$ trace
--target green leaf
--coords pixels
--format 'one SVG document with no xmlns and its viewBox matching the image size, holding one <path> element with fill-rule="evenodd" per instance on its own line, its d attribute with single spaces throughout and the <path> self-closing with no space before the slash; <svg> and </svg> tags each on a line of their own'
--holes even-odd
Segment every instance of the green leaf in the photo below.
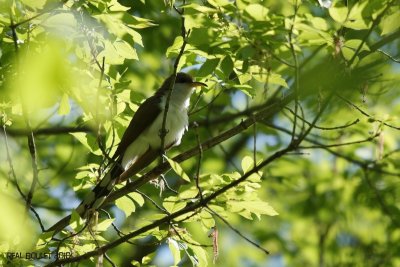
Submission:
<svg viewBox="0 0 400 267">
<path fill-rule="evenodd" d="M 54 15 L 43 21 L 43 25 L 46 27 L 54 28 L 58 30 L 59 31 L 63 31 L 64 34 L 67 34 L 75 32 L 77 28 L 77 22 L 73 14 L 68 12 L 62 13 L 57 13 Z"/>
<path fill-rule="evenodd" d="M 124 18 L 124 21 L 127 23 L 125 24 L 133 28 L 140 29 L 157 26 L 159 25 L 153 22 L 153 21 L 148 19 L 135 16 L 128 14 L 127 14 L 128 16 Z"/>
<path fill-rule="evenodd" d="M 104 14 L 95 15 L 94 17 L 98 19 L 104 23 L 107 27 L 108 31 L 109 31 L 116 36 L 120 38 L 122 38 L 126 35 L 127 35 L 131 36 L 135 43 L 140 44 L 138 45 L 143 46 L 142 39 L 141 35 L 136 31 L 125 24 L 122 20 L 123 13 L 102 13 Z"/>
<path fill-rule="evenodd" d="M 381 24 L 382 28 L 382 33 L 380 34 L 385 35 L 391 33 L 400 28 L 400 11 L 398 11 L 384 18 Z"/>
<path fill-rule="evenodd" d="M 176 37 L 173 44 L 167 49 L 166 54 L 167 58 L 170 58 L 178 55 L 183 44 L 183 40 L 182 36 L 177 36 L 179 37 Z"/>
<path fill-rule="evenodd" d="M 96 225 L 95 228 L 96 231 L 102 232 L 108 229 L 109 226 L 113 223 L 115 219 L 113 218 L 111 219 L 106 219 Z"/>
<path fill-rule="evenodd" d="M 181 7 L 185 8 L 185 11 L 191 9 L 195 10 L 196 11 L 203 13 L 214 13 L 218 12 L 218 10 L 213 8 L 208 7 L 203 5 L 200 5 L 195 3 L 191 3 Z"/>
<path fill-rule="evenodd" d="M 231 2 L 227 0 L 208 0 L 207 2 L 212 5 L 216 7 L 223 7 L 227 5 L 231 4 Z"/>
<path fill-rule="evenodd" d="M 116 206 L 125 213 L 126 217 L 129 217 L 134 211 L 135 213 L 135 205 L 133 201 L 128 197 L 126 196 L 124 196 L 116 200 Z"/>
<path fill-rule="evenodd" d="M 137 260 L 132 260 L 131 263 L 132 266 L 139 267 L 141 266 L 140 262 L 136 261 Z"/>
<path fill-rule="evenodd" d="M 70 113 L 69 97 L 68 96 L 65 92 L 62 97 L 58 111 L 58 114 L 61 115 L 66 115 Z"/>
<path fill-rule="evenodd" d="M 245 9 L 245 10 L 254 20 L 259 21 L 265 21 L 269 20 L 268 16 L 269 12 L 269 9 L 259 4 L 249 4 Z"/>
<path fill-rule="evenodd" d="M 206 250 L 202 247 L 201 246 L 197 246 L 189 244 L 188 245 L 192 250 L 195 256 L 198 263 L 198 264 L 194 266 L 208 266 L 207 254 Z"/>
<path fill-rule="evenodd" d="M 240 212 L 247 211 L 252 213 L 258 216 L 261 215 L 265 215 L 274 216 L 278 215 L 274 208 L 270 206 L 267 202 L 261 201 L 239 201 L 229 200 L 227 203 L 228 206 L 230 211 L 233 212 L 239 213 Z"/>
<path fill-rule="evenodd" d="M 363 16 L 364 10 L 368 3 L 367 1 L 359 1 L 352 7 L 347 17 L 347 19 L 343 25 L 345 27 L 357 30 L 368 29 L 370 26 L 366 22 Z"/>
<path fill-rule="evenodd" d="M 281 85 L 282 86 L 286 88 L 289 88 L 285 80 L 286 79 L 283 79 L 281 75 L 276 73 L 270 73 L 268 78 L 268 82 L 271 84 Z"/>
<path fill-rule="evenodd" d="M 208 230 L 215 226 L 215 221 L 211 214 L 210 213 L 203 210 L 202 210 L 200 214 L 201 222 L 204 227 Z"/>
<path fill-rule="evenodd" d="M 184 180 L 188 182 L 190 182 L 190 180 L 189 176 L 185 173 L 183 169 L 180 165 L 180 164 L 174 161 L 166 156 L 163 157 L 165 157 L 176 174 Z"/>
<path fill-rule="evenodd" d="M 173 256 L 174 260 L 174 265 L 177 266 L 179 265 L 177 264 L 181 261 L 180 250 L 179 245 L 177 241 L 171 238 L 168 238 L 168 245 L 171 252 Z"/>
<path fill-rule="evenodd" d="M 247 84 L 244 84 L 240 85 L 234 85 L 233 88 L 238 89 L 250 97 L 254 97 L 256 93 L 254 88 L 251 86 Z"/>
<path fill-rule="evenodd" d="M 163 203 L 163 207 L 170 213 L 172 213 L 178 211 L 182 209 L 186 206 L 186 203 L 174 196 L 172 196 L 167 198 L 166 198 Z"/>
<path fill-rule="evenodd" d="M 181 186 L 180 189 L 179 198 L 182 199 L 188 199 L 195 198 L 198 194 L 199 193 L 197 188 L 191 185 L 186 185 L 188 186 L 183 185 L 185 186 Z"/>
<path fill-rule="evenodd" d="M 348 13 L 349 12 L 347 7 L 343 5 L 339 5 L 337 6 L 336 6 L 329 8 L 329 13 L 332 18 L 337 22 L 342 24 L 343 23 L 346 21 Z"/>
<path fill-rule="evenodd" d="M 241 165 L 243 172 L 246 173 L 251 170 L 254 166 L 254 162 L 252 157 L 248 156 L 245 156 L 242 160 Z"/>
<path fill-rule="evenodd" d="M 69 222 L 70 227 L 76 232 L 79 232 L 84 226 L 85 225 L 84 221 L 80 216 L 74 209 L 71 214 L 71 218 Z"/>
<path fill-rule="evenodd" d="M 128 196 L 132 198 L 134 201 L 135 199 L 136 204 L 137 202 L 140 207 L 143 206 L 143 205 L 145 201 L 142 195 L 136 192 L 131 192 L 133 193 L 129 193 Z"/>
<path fill-rule="evenodd" d="M 130 44 L 123 40 L 118 40 L 116 41 L 115 41 L 113 45 L 114 45 L 117 52 L 120 55 L 126 59 L 133 59 L 138 60 L 138 57 L 136 51 Z"/>
<path fill-rule="evenodd" d="M 42 9 L 46 3 L 48 1 L 46 0 L 21 0 L 21 2 L 25 5 L 29 6 L 35 9 Z M 4 1 L 3 4 L 5 4 Z"/>
<path fill-rule="evenodd" d="M 97 148 L 97 145 L 95 137 L 86 133 L 81 133 L 83 132 L 78 133 L 78 132 L 76 133 L 69 133 L 72 135 L 82 144 L 87 148 L 88 148 L 90 152 L 96 155 L 100 155 L 102 154 L 100 150 L 100 149 Z"/>
<path fill-rule="evenodd" d="M 205 77 L 209 75 L 214 72 L 214 71 L 218 65 L 220 60 L 219 58 L 213 58 L 211 59 L 207 59 L 205 63 L 201 66 L 196 76 L 199 77 Z"/>
<path fill-rule="evenodd" d="M 234 64 L 230 56 L 228 55 L 227 54 L 222 60 L 220 65 L 221 69 L 227 78 L 230 75 L 233 69 Z"/>
<path fill-rule="evenodd" d="M 131 8 L 129 7 L 127 7 L 122 5 L 116 0 L 112 0 L 109 4 L 109 10 L 112 11 L 116 12 L 119 11 L 127 11 Z"/>
<path fill-rule="evenodd" d="M 348 60 L 352 58 L 355 52 L 359 46 L 363 43 L 360 51 L 368 51 L 370 50 L 366 43 L 361 42 L 363 41 L 362 40 L 356 39 L 351 39 L 353 40 L 349 40 L 345 41 L 344 45 L 342 49 L 342 53 L 345 59 L 346 58 Z"/>
</svg>

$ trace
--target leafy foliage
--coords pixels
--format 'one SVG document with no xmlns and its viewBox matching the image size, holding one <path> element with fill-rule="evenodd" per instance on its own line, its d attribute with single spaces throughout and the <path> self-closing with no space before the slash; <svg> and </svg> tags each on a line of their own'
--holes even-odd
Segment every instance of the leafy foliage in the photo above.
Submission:
<svg viewBox="0 0 400 267">
<path fill-rule="evenodd" d="M 398 16 L 400 12 L 398 0 L 324 1 L 299 0 L 281 1 L 219 0 L 197 1 L 133 1 L 119 0 L 57 1 L 4 0 L 0 6 L 0 108 L 2 131 L 0 135 L 0 265 L 36 266 L 80 263 L 85 266 L 105 265 L 132 266 L 220 266 L 399 266 L 399 186 L 398 101 L 400 32 Z M 180 146 L 169 151 L 165 159 L 172 171 L 164 172 L 165 179 L 151 176 L 160 166 L 154 163 L 132 179 L 133 183 L 116 185 L 116 192 L 91 220 L 81 217 L 73 210 L 94 185 L 104 176 L 108 156 L 112 154 L 131 118 L 138 107 L 173 70 L 174 62 L 180 56 L 178 71 L 190 72 L 198 80 L 207 83 L 208 88 L 194 94 L 189 112 L 191 124 Z M 67 258 L 36 259 L 11 257 L 8 253 L 17 251 L 43 253 L 69 253 Z M 60 231 L 47 231 L 63 215 L 71 215 Z M 151 182 L 132 187 L 150 176 Z"/>
</svg>

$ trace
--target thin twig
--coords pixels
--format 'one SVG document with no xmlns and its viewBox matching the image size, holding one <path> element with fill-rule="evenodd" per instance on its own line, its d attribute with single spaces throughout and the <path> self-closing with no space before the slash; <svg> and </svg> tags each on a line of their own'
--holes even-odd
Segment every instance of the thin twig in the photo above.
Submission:
<svg viewBox="0 0 400 267">
<path fill-rule="evenodd" d="M 198 108 L 198 109 L 190 111 L 189 114 L 189 116 L 199 112 L 204 109 L 208 107 L 216 101 L 219 96 L 226 90 L 226 87 L 222 85 L 221 84 L 222 90 L 218 90 L 220 91 L 212 98 L 210 102 L 209 102 L 203 106 Z"/>
<path fill-rule="evenodd" d="M 127 235 L 121 231 L 115 224 L 113 221 L 111 224 L 113 228 L 117 233 L 120 237 Z M 108 219 L 113 219 L 109 212 L 104 209 L 100 209 L 100 211 L 101 211 L 107 215 Z M 138 245 L 134 243 L 129 240 L 127 240 L 126 243 L 130 243 L 129 244 L 137 246 Z"/>
<path fill-rule="evenodd" d="M 400 226 L 400 222 L 397 218 L 399 217 L 394 216 L 389 207 L 386 203 L 383 196 L 381 195 L 379 191 L 373 183 L 369 177 L 368 169 L 364 168 L 364 177 L 366 181 L 368 186 L 372 189 L 376 197 L 377 201 L 381 207 L 382 210 L 384 214 L 386 214 L 390 219 L 397 227 Z"/>
<path fill-rule="evenodd" d="M 391 60 L 397 63 L 400 63 L 400 59 L 397 59 L 392 56 L 386 52 L 380 49 L 377 49 L 377 51 L 389 58 Z"/>
<path fill-rule="evenodd" d="M 200 199 L 203 200 L 203 193 L 200 184 L 200 172 L 201 164 L 203 156 L 203 151 L 198 131 L 198 126 L 195 122 L 195 132 L 196 136 L 197 144 L 199 151 L 199 155 L 197 164 L 195 180 L 196 186 L 199 192 Z"/>
<path fill-rule="evenodd" d="M 348 100 L 337 94 L 335 95 L 344 101 L 348 104 L 353 107 L 362 114 L 372 120 L 375 121 L 382 123 L 384 125 L 397 130 L 400 130 L 400 127 L 394 126 L 387 123 L 381 120 L 377 119 L 370 115 L 359 107 L 353 103 Z"/>
<path fill-rule="evenodd" d="M 7 131 L 6 132 L 6 127 L 7 126 L 3 125 L 3 131 L 6 149 L 7 161 L 8 161 L 10 170 L 9 171 L 9 176 L 11 176 L 14 183 L 21 197 L 25 200 L 26 200 L 26 196 L 25 195 L 22 191 L 19 185 L 15 171 L 12 161 L 12 160 L 9 147 Z"/>
<path fill-rule="evenodd" d="M 360 122 L 360 121 L 361 120 L 357 119 L 352 122 L 339 126 L 329 127 L 325 127 L 314 125 L 315 130 L 316 129 L 325 130 L 337 130 L 347 128 L 356 124 Z M 309 122 L 301 116 L 297 116 L 298 118 L 308 125 L 311 125 L 311 123 Z M 285 109 L 289 110 L 293 115 L 295 114 L 294 111 L 287 107 Z"/>
<path fill-rule="evenodd" d="M 299 9 L 298 0 L 296 0 L 294 10 L 294 15 L 291 27 L 289 33 L 289 44 L 292 55 L 294 62 L 294 72 L 295 70 L 294 77 L 295 81 L 293 87 L 294 87 L 295 101 L 294 99 L 295 108 L 295 112 L 294 110 L 295 115 L 293 124 L 291 141 L 292 143 L 297 142 L 295 139 L 296 134 L 298 106 L 299 104 L 298 94 L 299 84 L 299 72 L 298 61 L 293 42 L 293 32 L 296 19 L 298 10 Z"/>
<path fill-rule="evenodd" d="M 208 207 L 207 208 L 208 210 L 222 221 L 225 225 L 242 238 L 249 243 L 266 254 L 270 254 L 270 252 L 262 247 L 258 244 L 247 237 L 238 230 L 233 226 L 224 218 L 212 209 Z"/>
<path fill-rule="evenodd" d="M 155 207 L 161 211 L 166 214 L 170 214 L 167 210 L 154 201 L 154 200 L 144 193 L 138 190 L 136 190 L 134 191 L 141 195 L 152 203 Z"/>
<path fill-rule="evenodd" d="M 187 42 L 187 38 L 190 32 L 186 33 L 185 24 L 185 17 L 183 16 L 184 10 L 183 8 L 182 11 L 178 12 L 181 16 L 181 33 L 183 40 L 182 47 L 181 45 L 180 51 L 175 61 L 173 71 L 171 83 L 169 85 L 167 97 L 165 103 L 163 114 L 162 127 L 161 127 L 159 135 L 161 140 L 161 162 L 165 162 L 165 156 L 164 158 L 165 150 L 165 138 L 168 132 L 166 128 L 166 124 L 169 107 L 169 104 L 171 97 L 176 78 L 179 63 L 182 56 L 185 50 L 185 49 Z M 185 4 L 185 1 L 183 1 L 183 4 Z"/>
<path fill-rule="evenodd" d="M 30 210 L 32 211 L 38 222 L 40 226 L 42 232 L 45 232 L 45 228 L 39 215 L 33 207 L 34 206 L 30 206 Z"/>
<path fill-rule="evenodd" d="M 257 124 L 256 121 L 253 125 L 253 161 L 254 167 L 256 166 L 257 162 Z"/>
<path fill-rule="evenodd" d="M 328 148 L 337 147 L 346 146 L 363 143 L 372 141 L 373 140 L 380 135 L 380 133 L 376 133 L 376 134 L 372 136 L 365 139 L 356 141 L 341 143 L 333 144 L 329 145 L 325 144 L 310 146 L 300 146 L 297 148 L 302 149 L 313 149 L 324 148 Z"/>
<path fill-rule="evenodd" d="M 323 149 L 329 153 L 335 156 L 343 159 L 360 167 L 361 168 L 366 168 L 371 171 L 377 172 L 377 173 L 400 177 L 400 173 L 394 173 L 381 169 L 381 166 L 377 166 L 375 162 L 376 161 L 363 161 L 356 159 L 353 157 L 345 155 L 325 146 L 324 148 L 323 144 L 317 141 L 310 138 L 305 138 L 306 141 L 316 145 L 321 146 L 321 149 Z M 282 127 L 275 125 L 267 123 L 263 123 L 267 126 L 287 134 L 291 136 L 291 131 Z"/>
<path fill-rule="evenodd" d="M 181 240 L 184 242 L 193 246 L 204 247 L 212 247 L 212 245 L 208 245 L 204 244 L 194 243 L 188 240 L 182 236 L 173 224 L 170 224 L 170 225 L 173 229 L 174 230 L 174 234 L 176 234 L 179 238 Z"/>
</svg>

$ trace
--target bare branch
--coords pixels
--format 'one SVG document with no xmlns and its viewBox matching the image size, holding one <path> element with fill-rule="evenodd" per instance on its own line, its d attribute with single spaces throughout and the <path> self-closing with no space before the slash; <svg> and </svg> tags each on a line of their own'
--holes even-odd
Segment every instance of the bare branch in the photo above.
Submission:
<svg viewBox="0 0 400 267">
<path fill-rule="evenodd" d="M 207 208 L 208 210 L 217 217 L 234 232 L 249 243 L 266 254 L 270 254 L 270 252 L 262 247 L 258 244 L 247 237 L 234 227 L 224 218 L 216 212 L 210 208 L 208 206 Z"/>
<path fill-rule="evenodd" d="M 291 142 L 295 142 L 296 131 L 297 123 L 297 117 L 299 101 L 298 99 L 299 79 L 299 72 L 298 61 L 293 42 L 293 32 L 296 19 L 298 10 L 299 8 L 298 1 L 296 0 L 295 2 L 293 19 L 288 36 L 290 49 L 294 62 L 294 79 L 295 79 L 293 88 L 294 86 L 295 101 L 294 99 L 295 108 L 294 115 L 295 113 L 292 131 Z"/>
<path fill-rule="evenodd" d="M 310 146 L 300 146 L 297 148 L 302 149 L 310 149 L 327 148 L 338 147 L 342 146 L 346 146 L 363 143 L 372 141 L 373 140 L 381 134 L 379 133 L 377 133 L 372 136 L 362 140 L 355 141 L 342 143 L 332 144 L 329 145 L 325 144 Z"/>
<path fill-rule="evenodd" d="M 337 94 L 335 95 L 344 101 L 348 104 L 353 107 L 362 114 L 372 120 L 375 121 L 382 123 L 384 125 L 397 130 L 400 130 L 400 127 L 394 126 L 387 123 L 381 120 L 377 119 L 370 115 L 359 107 L 353 103 L 348 100 Z"/>
</svg>

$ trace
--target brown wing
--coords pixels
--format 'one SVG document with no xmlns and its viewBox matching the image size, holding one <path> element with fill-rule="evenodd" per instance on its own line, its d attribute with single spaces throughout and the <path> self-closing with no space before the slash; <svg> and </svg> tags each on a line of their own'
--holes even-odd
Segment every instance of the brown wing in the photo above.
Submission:
<svg viewBox="0 0 400 267">
<path fill-rule="evenodd" d="M 131 143 L 135 141 L 138 136 L 147 128 L 148 128 L 161 112 L 159 105 L 161 101 L 161 97 L 154 95 L 146 100 L 141 104 L 136 112 L 133 117 L 128 127 L 125 131 L 122 137 L 117 149 L 112 158 L 115 160 L 119 158 L 122 158 L 126 150 Z"/>
</svg>

